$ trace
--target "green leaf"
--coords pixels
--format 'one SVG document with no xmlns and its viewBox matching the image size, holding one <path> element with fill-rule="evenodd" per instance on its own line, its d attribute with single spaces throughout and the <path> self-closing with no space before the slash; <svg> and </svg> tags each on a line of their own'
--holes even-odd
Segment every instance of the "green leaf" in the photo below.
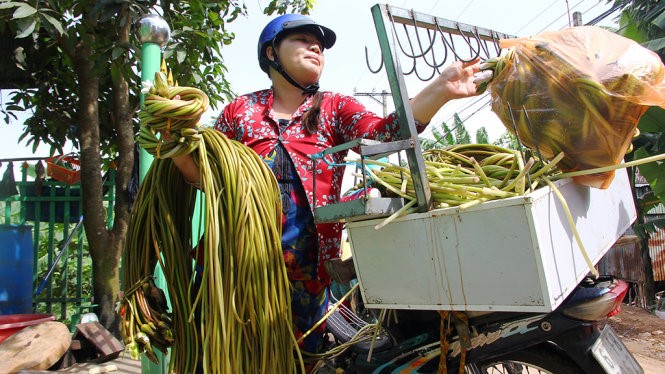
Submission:
<svg viewBox="0 0 665 374">
<path fill-rule="evenodd" d="M 200 84 L 202 80 L 201 76 L 197 73 L 196 72 L 192 72 L 192 75 L 196 84 Z"/>
<path fill-rule="evenodd" d="M 665 132 L 665 109 L 657 106 L 653 106 L 648 109 L 642 117 L 638 123 L 638 127 L 641 132 L 652 132 L 656 133 L 661 132 Z"/>
<path fill-rule="evenodd" d="M 115 60 L 123 54 L 125 50 L 122 48 L 118 47 L 114 47 L 112 50 L 112 60 Z"/>
<path fill-rule="evenodd" d="M 7 105 L 5 109 L 13 111 L 21 111 L 26 110 L 22 107 L 17 105 Z"/>
<path fill-rule="evenodd" d="M 37 9 L 27 4 L 23 3 L 14 11 L 12 18 L 15 19 L 19 19 L 31 16 L 37 12 Z"/>
<path fill-rule="evenodd" d="M 23 47 L 19 47 L 14 50 L 14 58 L 16 62 L 18 67 L 24 70 L 24 68 L 23 68 L 26 64 L 26 55 L 25 51 Z"/>
<path fill-rule="evenodd" d="M 22 5 L 22 3 L 14 2 L 0 2 L 0 9 L 7 9 L 20 6 Z"/>
<path fill-rule="evenodd" d="M 653 219 L 648 222 L 658 228 L 662 229 L 665 228 L 665 218 L 660 218 L 656 219 Z"/>
<path fill-rule="evenodd" d="M 665 48 L 665 37 L 663 38 L 662 38 L 650 40 L 644 43 L 642 43 L 643 46 L 648 49 L 655 52 L 659 51 L 664 48 Z"/>
<path fill-rule="evenodd" d="M 32 34 L 36 27 L 37 23 L 36 19 L 32 18 L 30 19 L 24 19 L 18 22 L 20 32 L 16 35 L 16 38 L 23 38 L 28 36 Z M 22 21 L 28 21 L 26 22 L 20 22 Z"/>
<path fill-rule="evenodd" d="M 42 13 L 39 15 L 42 17 L 58 31 L 59 35 L 61 35 L 65 34 L 65 30 L 63 29 L 62 25 L 58 20 L 48 14 Z"/>
<path fill-rule="evenodd" d="M 624 10 L 621 15 L 620 22 L 620 28 L 617 34 L 633 40 L 639 43 L 646 41 L 648 37 L 645 31 L 639 28 L 637 24 L 633 18 L 629 10 Z"/>
<path fill-rule="evenodd" d="M 176 57 L 179 64 L 183 62 L 186 59 L 187 55 L 187 51 L 183 50 L 178 50 L 176 53 Z"/>
<path fill-rule="evenodd" d="M 483 144 L 489 144 L 489 137 L 487 131 L 485 127 L 481 127 L 477 130 L 476 135 L 476 143 Z"/>
<path fill-rule="evenodd" d="M 665 12 L 663 12 L 657 17 L 652 22 L 653 25 L 661 29 L 665 29 Z"/>
<path fill-rule="evenodd" d="M 665 163 L 659 162 L 651 162 L 638 166 L 640 174 L 646 178 L 652 190 L 661 202 L 665 204 Z M 635 155 L 635 159 L 641 159 L 651 155 L 643 148 L 634 151 Z"/>
</svg>

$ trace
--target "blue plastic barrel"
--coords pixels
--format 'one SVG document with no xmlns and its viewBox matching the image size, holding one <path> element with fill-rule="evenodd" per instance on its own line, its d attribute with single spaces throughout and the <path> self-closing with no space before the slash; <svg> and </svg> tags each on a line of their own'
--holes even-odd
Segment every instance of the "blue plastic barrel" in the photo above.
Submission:
<svg viewBox="0 0 665 374">
<path fill-rule="evenodd" d="M 32 234 L 32 226 L 26 225 L 18 225 L 0 224 L 0 315 L 19 314 L 25 314 L 32 313 L 33 264 L 34 258 Z"/>
</svg>

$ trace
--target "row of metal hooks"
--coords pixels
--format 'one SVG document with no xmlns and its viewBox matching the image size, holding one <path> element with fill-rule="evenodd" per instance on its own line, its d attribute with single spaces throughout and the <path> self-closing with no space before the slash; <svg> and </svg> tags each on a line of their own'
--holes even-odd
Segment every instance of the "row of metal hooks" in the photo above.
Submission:
<svg viewBox="0 0 665 374">
<path fill-rule="evenodd" d="M 500 34 L 489 29 L 489 37 L 482 38 L 475 26 L 467 27 L 468 31 L 463 31 L 460 23 L 451 21 L 455 26 L 454 30 L 442 27 L 438 18 L 434 18 L 434 22 L 427 28 L 418 26 L 415 12 L 409 11 L 410 19 L 402 21 L 403 18 L 396 20 L 392 13 L 389 13 L 389 20 L 397 46 L 401 52 L 401 61 L 407 62 L 402 65 L 402 75 L 414 75 L 422 81 L 428 81 L 441 73 L 443 67 L 452 56 L 453 61 L 472 61 L 476 59 L 487 59 L 499 54 L 500 50 L 499 44 Z M 367 67 L 372 73 L 377 74 L 383 69 L 384 63 L 382 58 L 378 67 L 374 69 L 371 65 L 367 47 L 365 47 L 365 54 Z M 402 25 L 402 31 L 398 32 L 398 24 Z"/>
</svg>

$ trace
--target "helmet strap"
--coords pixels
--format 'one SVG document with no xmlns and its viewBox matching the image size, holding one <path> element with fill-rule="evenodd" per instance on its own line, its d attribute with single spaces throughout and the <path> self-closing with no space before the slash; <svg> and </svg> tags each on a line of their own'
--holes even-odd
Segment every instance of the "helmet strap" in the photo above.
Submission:
<svg viewBox="0 0 665 374">
<path fill-rule="evenodd" d="M 275 59 L 271 60 L 266 57 L 267 62 L 269 66 L 273 68 L 281 75 L 292 85 L 302 90 L 303 90 L 303 95 L 313 94 L 317 92 L 320 87 L 318 83 L 311 84 L 306 87 L 304 87 L 293 79 L 283 68 L 279 62 L 278 62 L 275 45 L 273 40 L 272 46 Z"/>
</svg>

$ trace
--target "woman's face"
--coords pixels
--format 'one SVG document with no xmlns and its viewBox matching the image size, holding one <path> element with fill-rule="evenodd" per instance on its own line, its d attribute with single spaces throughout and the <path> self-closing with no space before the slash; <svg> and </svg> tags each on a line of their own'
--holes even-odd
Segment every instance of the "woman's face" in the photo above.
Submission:
<svg viewBox="0 0 665 374">
<path fill-rule="evenodd" d="M 288 74 L 292 76 L 295 80 L 304 86 L 318 82 L 322 73 L 325 62 L 325 58 L 322 52 L 323 48 L 321 42 L 313 33 L 307 32 L 295 32 L 289 34 L 282 39 L 277 46 L 277 52 L 278 60 Z M 274 58 L 271 47 L 267 52 L 270 59 Z"/>
</svg>

